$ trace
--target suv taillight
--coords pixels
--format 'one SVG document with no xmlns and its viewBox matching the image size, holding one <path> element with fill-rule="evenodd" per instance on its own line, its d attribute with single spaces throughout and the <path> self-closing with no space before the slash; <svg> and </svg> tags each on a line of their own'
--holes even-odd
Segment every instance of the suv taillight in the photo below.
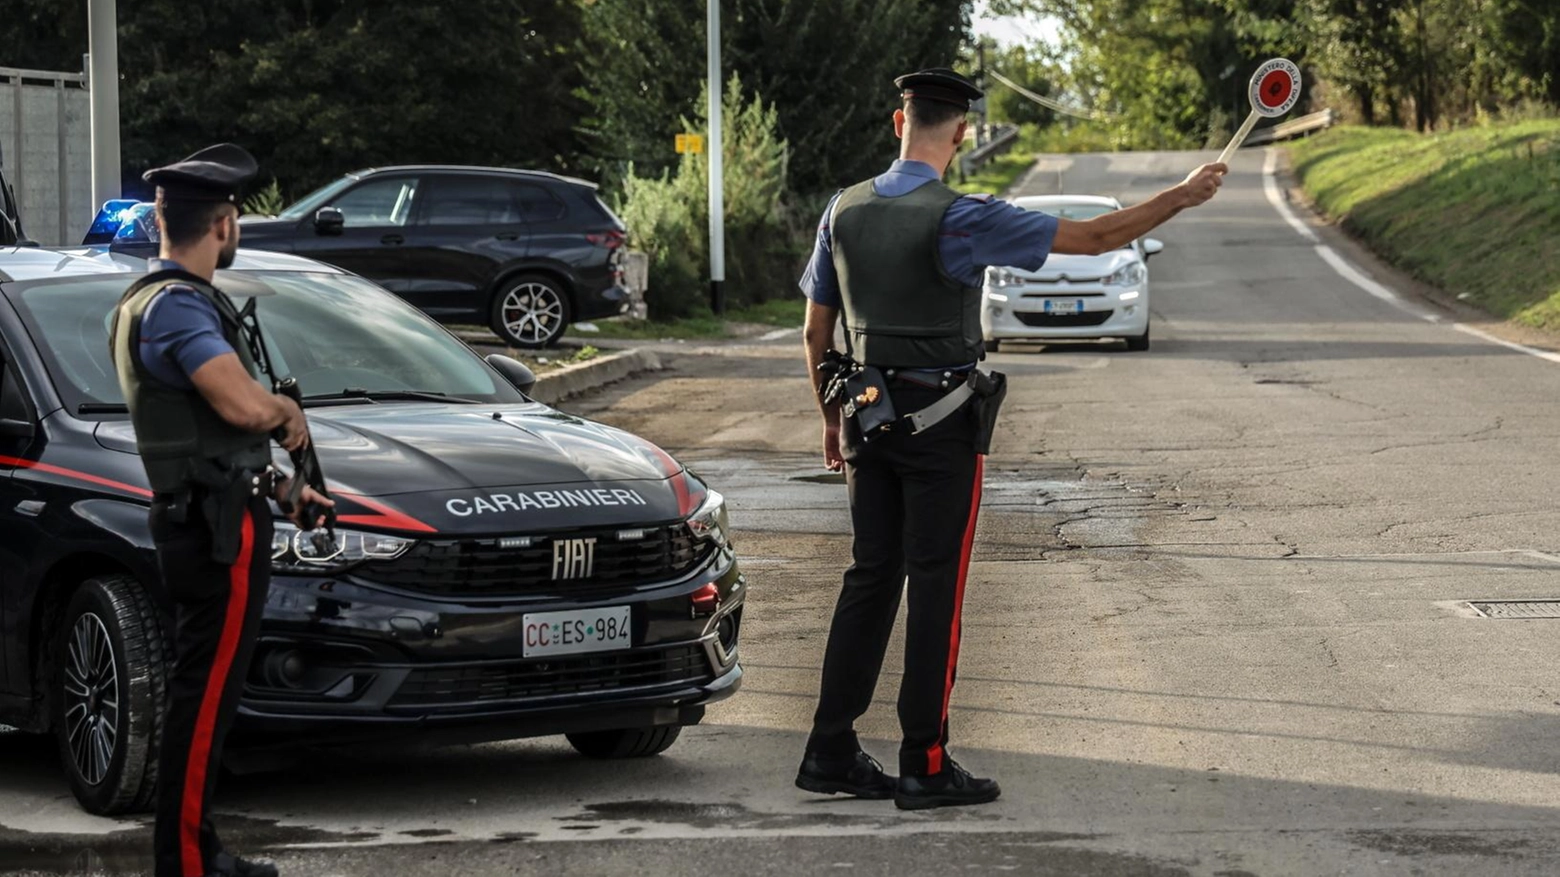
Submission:
<svg viewBox="0 0 1560 877">
<path fill-rule="evenodd" d="M 609 250 L 616 250 L 626 245 L 626 233 L 617 229 L 604 232 L 596 233 L 589 233 L 585 236 L 591 244 L 603 247 Z"/>
</svg>

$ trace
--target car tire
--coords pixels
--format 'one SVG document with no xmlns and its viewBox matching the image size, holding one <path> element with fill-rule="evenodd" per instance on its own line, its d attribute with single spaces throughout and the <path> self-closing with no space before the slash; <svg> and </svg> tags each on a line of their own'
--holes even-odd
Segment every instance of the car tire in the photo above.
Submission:
<svg viewBox="0 0 1560 877">
<path fill-rule="evenodd" d="M 525 349 L 539 349 L 556 344 L 572 320 L 572 306 L 568 293 L 558 281 L 544 275 L 527 274 L 505 280 L 499 287 L 491 303 L 490 321 L 492 330 L 506 343 L 513 347 Z"/>
<path fill-rule="evenodd" d="M 1151 327 L 1145 327 L 1145 331 L 1139 336 L 1125 338 L 1127 350 L 1134 352 L 1148 351 L 1150 348 L 1150 335 Z"/>
<path fill-rule="evenodd" d="M 62 762 L 73 792 L 84 809 L 96 815 L 116 815 L 148 810 L 155 798 L 167 665 L 166 641 L 155 606 L 141 584 L 129 575 L 107 575 L 86 580 L 72 595 L 55 638 L 52 687 L 54 729 Z"/>
<path fill-rule="evenodd" d="M 997 339 L 984 340 L 984 348 L 987 353 L 995 353 L 999 351 L 1000 347 L 1000 341 Z"/>
<path fill-rule="evenodd" d="M 604 759 L 640 758 L 658 755 L 666 751 L 679 739 L 682 728 L 678 724 L 645 728 L 575 733 L 566 735 L 569 742 L 579 753 L 589 758 Z"/>
</svg>

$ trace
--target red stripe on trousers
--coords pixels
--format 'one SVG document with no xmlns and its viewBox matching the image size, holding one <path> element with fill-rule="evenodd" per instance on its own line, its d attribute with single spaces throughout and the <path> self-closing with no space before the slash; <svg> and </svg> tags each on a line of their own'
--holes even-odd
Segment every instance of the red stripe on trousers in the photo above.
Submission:
<svg viewBox="0 0 1560 877">
<path fill-rule="evenodd" d="M 962 606 L 982 493 L 984 455 L 977 455 L 969 516 L 962 543 L 950 637 L 944 696 L 941 713 L 942 724 L 946 727 L 958 659 L 961 635 Z M 927 774 L 941 773 L 943 767 L 944 751 L 940 740 L 927 751 Z"/>
<path fill-rule="evenodd" d="M 217 716 L 241 633 L 247 608 L 254 535 L 253 517 L 247 510 L 243 518 L 240 551 L 230 570 L 230 592 L 221 635 L 198 715 L 185 773 L 180 826 L 180 843 L 185 877 L 203 877 L 206 870 L 200 846 L 200 833 L 208 768 Z"/>
</svg>

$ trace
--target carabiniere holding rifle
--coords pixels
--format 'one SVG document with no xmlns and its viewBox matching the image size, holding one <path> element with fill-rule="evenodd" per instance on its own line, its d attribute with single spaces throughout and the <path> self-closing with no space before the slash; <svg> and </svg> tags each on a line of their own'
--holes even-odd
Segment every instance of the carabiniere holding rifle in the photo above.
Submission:
<svg viewBox="0 0 1560 877">
<path fill-rule="evenodd" d="M 895 133 L 902 139 L 901 158 L 885 173 L 844 190 L 828 205 L 802 286 L 809 300 L 804 334 L 809 371 L 823 412 L 825 465 L 845 469 L 854 536 L 852 565 L 846 572 L 824 656 L 819 703 L 796 784 L 807 791 L 893 799 L 902 810 L 991 802 L 1001 793 L 995 780 L 974 777 L 948 756 L 949 708 L 962 637 L 961 611 L 980 501 L 983 464 L 1006 385 L 1002 375 L 982 370 L 981 275 L 989 265 L 1038 270 L 1050 253 L 1100 253 L 1123 246 L 1186 208 L 1209 200 L 1220 185 L 1224 164 L 1203 165 L 1180 184 L 1138 205 L 1079 223 L 1023 210 L 988 195 L 962 196 L 940 181 L 965 136 L 968 106 L 983 93 L 952 69 L 936 68 L 897 78 L 902 107 L 894 112 Z M 904 668 L 898 702 L 902 739 L 897 780 L 861 748 L 854 726 L 871 702 L 902 594 L 909 596 Z M 846 352 L 832 350 L 836 325 L 843 311 Z"/>
<path fill-rule="evenodd" d="M 334 512 L 313 452 L 296 385 L 274 380 L 251 298 L 243 310 L 213 284 L 215 273 L 232 265 L 239 240 L 237 192 L 257 174 L 255 158 L 237 145 L 220 144 L 143 175 L 157 186 L 156 214 L 161 256 L 121 299 L 109 340 L 153 496 L 149 521 L 167 594 L 175 606 L 174 667 L 169 680 L 157 772 L 158 793 L 154 846 L 157 877 L 275 877 L 276 867 L 242 860 L 224 851 L 208 816 L 225 738 L 236 713 L 268 589 L 273 526 L 270 498 L 304 531 L 334 524 Z M 272 435 L 292 455 L 295 477 L 282 478 L 272 465 Z"/>
</svg>

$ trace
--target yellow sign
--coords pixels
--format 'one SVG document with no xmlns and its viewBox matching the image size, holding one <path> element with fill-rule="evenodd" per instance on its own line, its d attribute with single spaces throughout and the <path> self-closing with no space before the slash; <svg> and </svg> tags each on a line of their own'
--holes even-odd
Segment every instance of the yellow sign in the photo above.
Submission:
<svg viewBox="0 0 1560 877">
<path fill-rule="evenodd" d="M 678 154 L 690 153 L 695 154 L 702 154 L 704 146 L 704 136 L 697 134 L 676 134 L 675 139 L 675 149 Z"/>
</svg>

